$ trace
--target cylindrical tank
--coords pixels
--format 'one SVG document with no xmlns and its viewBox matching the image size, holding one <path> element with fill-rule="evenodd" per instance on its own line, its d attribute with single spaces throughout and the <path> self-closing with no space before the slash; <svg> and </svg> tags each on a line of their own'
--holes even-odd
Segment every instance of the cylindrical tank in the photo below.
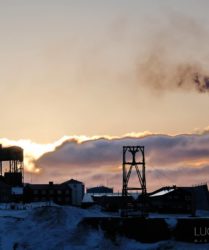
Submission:
<svg viewBox="0 0 209 250">
<path fill-rule="evenodd" d="M 14 146 L 3 148 L 0 146 L 0 161 L 10 161 L 14 160 L 23 162 L 23 149 L 21 147 L 15 146 Z"/>
</svg>

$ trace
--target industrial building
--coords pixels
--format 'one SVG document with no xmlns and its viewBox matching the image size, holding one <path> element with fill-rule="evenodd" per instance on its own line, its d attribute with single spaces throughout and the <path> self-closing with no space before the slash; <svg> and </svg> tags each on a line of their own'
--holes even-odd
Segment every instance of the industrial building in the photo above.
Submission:
<svg viewBox="0 0 209 250">
<path fill-rule="evenodd" d="M 122 193 L 113 193 L 113 188 L 102 186 L 88 188 L 84 196 L 85 184 L 75 179 L 71 179 L 59 184 L 55 184 L 52 182 L 45 184 L 24 184 L 24 168 L 23 164 L 24 156 L 22 148 L 14 146 L 3 148 L 0 144 L 0 202 L 4 203 L 11 202 L 22 202 L 26 203 L 35 202 L 53 202 L 62 205 L 68 205 L 88 207 L 94 204 L 99 204 L 105 211 L 117 211 L 123 209 L 129 210 L 130 208 L 141 210 L 143 216 L 148 212 L 171 213 L 188 213 L 195 214 L 195 210 L 209 210 L 209 194 L 207 184 L 191 187 L 178 187 L 174 186 L 168 187 L 163 187 L 151 193 L 147 193 L 146 187 L 145 168 L 145 155 L 143 146 L 127 146 L 123 147 L 123 180 Z M 139 182 L 139 186 L 129 186 L 129 178 L 135 168 Z M 137 196 L 135 198 L 133 191 L 136 192 Z"/>
<path fill-rule="evenodd" d="M 71 205 L 80 206 L 84 195 L 84 190 L 85 188 L 83 183 L 79 181 L 72 179 L 69 180 L 60 184 L 54 184 L 52 181 L 47 184 L 24 184 L 24 172 L 24 168 L 23 164 L 24 158 L 23 149 L 15 146 L 2 148 L 2 145 L 0 145 L 0 202 L 22 202 L 27 203 L 32 202 L 51 201 L 61 205 Z"/>
<path fill-rule="evenodd" d="M 150 212 L 169 213 L 188 213 L 195 214 L 195 210 L 209 210 L 209 194 L 207 184 L 191 187 L 178 187 L 174 186 L 161 188 L 153 192 L 148 194 L 147 201 L 147 208 Z"/>
<path fill-rule="evenodd" d="M 113 192 L 113 188 L 111 188 L 103 186 L 96 186 L 98 187 L 87 188 L 87 193 L 96 194 L 112 194 Z"/>
<path fill-rule="evenodd" d="M 0 181 L 0 202 L 2 203 L 9 202 L 11 199 L 11 186 L 2 181 Z"/>
<path fill-rule="evenodd" d="M 85 187 L 83 183 L 77 180 L 71 179 L 70 180 L 63 182 L 62 185 L 66 185 L 67 186 L 71 189 L 72 193 L 72 205 L 77 206 L 81 206 L 82 201 L 84 196 Z"/>
<path fill-rule="evenodd" d="M 25 185 L 24 190 L 24 201 L 27 203 L 32 202 L 51 201 L 57 204 L 64 205 L 69 205 L 80 206 L 83 198 L 84 192 L 84 185 L 83 183 L 76 180 L 71 179 L 71 180 L 64 182 L 60 184 L 55 184 L 52 182 L 47 183 L 49 184 L 29 184 Z"/>
<path fill-rule="evenodd" d="M 28 203 L 33 202 L 42 202 L 44 201 L 53 202 L 57 204 L 64 205 L 71 204 L 72 202 L 72 191 L 67 185 L 57 184 L 52 183 L 54 182 L 49 182 L 49 184 L 27 184 L 24 188 L 24 202 Z"/>
</svg>

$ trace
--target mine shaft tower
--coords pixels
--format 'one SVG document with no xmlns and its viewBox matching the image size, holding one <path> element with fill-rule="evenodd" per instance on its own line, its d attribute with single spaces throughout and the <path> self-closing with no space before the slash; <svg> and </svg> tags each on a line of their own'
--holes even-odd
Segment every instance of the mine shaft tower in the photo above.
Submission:
<svg viewBox="0 0 209 250">
<path fill-rule="evenodd" d="M 144 146 L 123 146 L 123 180 L 122 195 L 124 196 L 128 196 L 128 191 L 131 190 L 137 190 L 141 191 L 141 195 L 145 197 L 146 195 L 146 185 L 145 166 L 145 159 Z M 128 185 L 129 181 L 133 168 L 135 168 L 138 178 L 139 182 L 139 186 L 137 187 L 129 187 Z"/>
</svg>

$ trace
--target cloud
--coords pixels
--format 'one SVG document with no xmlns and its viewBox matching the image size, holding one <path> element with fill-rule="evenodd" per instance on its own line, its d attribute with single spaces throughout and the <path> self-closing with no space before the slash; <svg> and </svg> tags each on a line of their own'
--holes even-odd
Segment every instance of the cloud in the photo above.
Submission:
<svg viewBox="0 0 209 250">
<path fill-rule="evenodd" d="M 163 135 L 152 135 L 140 137 L 125 137 L 112 139 L 100 138 L 84 141 L 80 143 L 76 141 L 66 141 L 54 150 L 43 155 L 35 162 L 36 166 L 42 170 L 41 174 L 34 176 L 34 181 L 42 182 L 49 179 L 49 177 L 58 182 L 71 178 L 76 178 L 84 181 L 87 186 L 106 184 L 113 186 L 117 190 L 121 190 L 122 162 L 122 147 L 125 145 L 145 145 L 145 150 L 146 166 L 148 183 L 147 181 L 148 189 L 152 189 L 167 184 L 174 184 L 185 185 L 186 180 L 187 185 L 205 181 L 209 178 L 209 172 L 207 163 L 209 160 L 209 134 L 206 133 L 201 135 L 194 134 L 173 136 Z M 137 182 L 137 176 L 133 173 L 133 182 Z"/>
<path fill-rule="evenodd" d="M 35 172 L 35 173 L 39 172 L 39 169 L 34 165 L 35 160 L 42 156 L 45 152 L 49 152 L 54 150 L 57 146 L 61 145 L 62 143 L 68 139 L 72 139 L 71 137 L 63 136 L 62 138 L 55 142 L 51 144 L 39 144 L 26 139 L 15 140 L 11 140 L 6 138 L 2 138 L 1 137 L 0 142 L 3 146 L 3 147 L 12 146 L 19 146 L 23 148 L 24 150 L 24 156 L 25 170 L 29 172 Z M 75 137 L 73 139 L 78 141 L 79 143 L 79 139 L 76 137 Z"/>
<path fill-rule="evenodd" d="M 17 145 L 24 148 L 25 162 L 25 182 L 44 183 L 51 181 L 59 183 L 68 179 L 73 178 L 83 181 L 87 187 L 98 185 L 108 185 L 114 188 L 116 191 L 121 190 L 122 182 L 122 147 L 125 145 L 141 145 L 145 146 L 146 173 L 147 177 L 147 186 L 149 191 L 164 185 L 190 185 L 205 182 L 209 179 L 209 137 L 208 128 L 207 128 L 196 133 L 171 136 L 170 135 L 152 134 L 151 132 L 137 133 L 131 133 L 122 137 L 98 136 L 91 137 L 81 136 L 66 136 L 51 144 L 37 144 L 28 140 L 21 140 L 17 141 L 5 139 L 0 140 L 3 146 Z M 137 175 L 133 172 L 130 180 L 135 186 L 137 182 Z"/>
<path fill-rule="evenodd" d="M 153 187 L 150 189 L 153 189 L 160 186 L 170 186 L 176 184 L 174 185 L 180 186 L 197 185 L 208 182 L 209 174 L 209 165 L 204 165 L 201 167 L 195 168 L 191 166 L 184 167 L 186 166 L 164 169 L 157 169 L 159 168 L 152 169 L 147 171 L 148 180 L 147 181 L 152 183 L 151 187 Z"/>
</svg>

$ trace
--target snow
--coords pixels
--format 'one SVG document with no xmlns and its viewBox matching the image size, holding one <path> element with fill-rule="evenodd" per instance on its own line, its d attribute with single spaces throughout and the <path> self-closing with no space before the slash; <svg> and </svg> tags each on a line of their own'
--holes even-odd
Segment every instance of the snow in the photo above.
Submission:
<svg viewBox="0 0 209 250">
<path fill-rule="evenodd" d="M 123 195 L 120 193 L 121 194 L 117 193 L 85 193 L 82 201 L 84 203 L 94 203 L 93 197 L 100 197 L 105 196 L 110 197 L 114 196 L 118 197 Z M 137 199 L 139 195 L 138 193 L 133 193 L 129 194 L 131 196 L 135 199 Z"/>
<path fill-rule="evenodd" d="M 94 249 L 109 250 L 140 250 L 146 249 L 150 250 L 161 249 L 188 249 L 192 250 L 197 248 L 196 244 L 183 243 L 172 241 L 166 241 L 149 244 L 145 244 L 123 237 L 117 237 L 114 242 L 105 237 L 103 232 L 100 230 L 95 230 L 78 223 L 85 217 L 109 216 L 107 214 L 100 211 L 97 206 L 90 209 L 84 209 L 68 206 L 60 206 L 52 204 L 49 206 L 45 203 L 34 203 L 26 206 L 21 205 L 17 206 L 18 210 L 11 210 L 9 205 L 1 204 L 0 209 L 0 250 L 7 250 L 13 249 L 20 250 L 35 250 L 39 249 L 44 250 L 88 250 Z M 176 217 L 168 217 L 166 220 L 170 227 L 175 226 L 176 221 Z M 199 244 L 198 249 L 209 249 L 209 244 Z"/>
<path fill-rule="evenodd" d="M 92 196 L 93 195 L 89 193 L 85 193 L 83 198 L 82 203 L 94 203 Z"/>
<path fill-rule="evenodd" d="M 185 219 L 189 219 L 191 218 L 191 214 L 171 214 L 155 213 L 149 213 L 148 217 L 151 218 L 157 218 L 172 219 L 176 219 L 181 218 Z M 209 218 L 209 211 L 205 210 L 197 210 L 196 213 L 195 217 L 193 217 L 193 219 L 197 218 L 197 219 L 201 217 L 202 218 Z"/>
<path fill-rule="evenodd" d="M 207 217 L 205 218 L 209 217 L 209 211 L 205 210 L 197 210 L 196 212 L 196 216 L 201 217 Z"/>
<path fill-rule="evenodd" d="M 161 196 L 171 192 L 175 190 L 174 189 L 171 189 L 167 190 L 163 190 L 156 193 L 152 195 L 150 195 L 150 197 Z"/>
<path fill-rule="evenodd" d="M 88 194 L 95 197 L 107 196 L 109 196 L 107 197 L 112 196 L 110 197 L 115 196 L 117 197 L 118 196 L 122 196 L 122 193 L 86 193 Z"/>
<path fill-rule="evenodd" d="M 102 216 L 106 216 L 97 209 L 85 210 L 77 207 L 45 206 L 39 206 L 42 204 L 32 204 L 23 209 L 19 206 L 18 210 L 4 209 L 0 210 L 0 250 L 14 249 L 14 245 L 18 247 L 15 249 L 51 249 L 88 249 L 80 247 L 87 241 L 87 246 L 90 247 L 98 244 L 99 239 L 102 237 L 101 233 L 91 230 L 86 230 L 76 227 L 83 217 Z M 93 239 L 97 239 L 95 243 Z"/>
<path fill-rule="evenodd" d="M 18 195 L 22 195 L 23 193 L 23 188 L 21 187 L 12 187 L 12 194 Z"/>
<path fill-rule="evenodd" d="M 170 218 L 176 219 L 181 218 L 190 218 L 190 214 L 171 214 L 155 213 L 149 213 L 148 217 L 151 218 L 165 218 L 163 219 Z"/>
<path fill-rule="evenodd" d="M 165 218 L 165 220 L 167 224 L 170 229 L 175 229 L 176 226 L 178 221 L 177 220 L 176 218 Z"/>
</svg>

